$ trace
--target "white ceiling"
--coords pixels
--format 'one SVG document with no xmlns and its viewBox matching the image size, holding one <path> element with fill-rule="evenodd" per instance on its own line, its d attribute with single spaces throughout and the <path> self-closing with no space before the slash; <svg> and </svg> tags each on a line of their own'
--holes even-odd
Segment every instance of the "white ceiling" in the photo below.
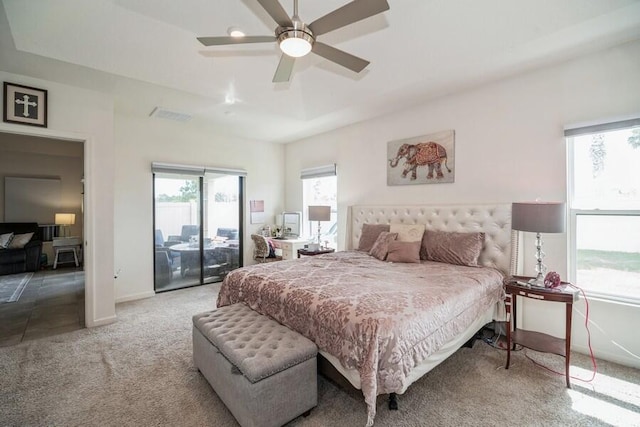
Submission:
<svg viewBox="0 0 640 427">
<path fill-rule="evenodd" d="M 287 142 L 350 124 L 504 77 L 640 38 L 640 0 L 388 0 L 391 10 L 319 37 L 319 40 L 372 62 L 359 75 L 312 54 L 297 60 L 290 83 L 271 83 L 280 56 L 276 43 L 204 48 L 195 37 L 225 35 L 229 26 L 239 26 L 249 35 L 272 35 L 276 24 L 255 0 L 3 0 L 0 15 L 0 70 L 113 93 L 117 109 L 129 114 L 148 115 L 156 105 L 193 115 L 192 123 L 212 123 L 221 133 L 265 141 Z M 299 0 L 299 16 L 307 23 L 349 2 L 345 0 Z M 293 0 L 281 0 L 282 5 L 291 14 Z"/>
</svg>

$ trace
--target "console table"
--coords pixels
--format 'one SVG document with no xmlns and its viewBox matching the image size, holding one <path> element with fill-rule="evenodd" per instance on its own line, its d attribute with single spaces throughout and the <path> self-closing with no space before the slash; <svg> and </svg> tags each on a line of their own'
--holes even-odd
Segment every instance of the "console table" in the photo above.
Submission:
<svg viewBox="0 0 640 427">
<path fill-rule="evenodd" d="M 507 359 L 505 369 L 509 368 L 511 350 L 518 344 L 537 351 L 555 354 L 565 357 L 565 367 L 566 385 L 570 389 L 570 375 L 569 371 L 570 359 L 572 309 L 573 303 L 578 299 L 578 291 L 571 287 L 569 283 L 564 282 L 557 288 L 550 288 L 532 287 L 522 284 L 532 278 L 521 276 L 515 276 L 508 279 L 505 286 L 505 290 L 507 298 L 507 313 L 508 317 L 507 334 Z M 565 303 L 565 338 L 561 339 L 544 333 L 519 329 L 516 322 L 517 306 L 517 296 L 538 300 Z"/>
</svg>

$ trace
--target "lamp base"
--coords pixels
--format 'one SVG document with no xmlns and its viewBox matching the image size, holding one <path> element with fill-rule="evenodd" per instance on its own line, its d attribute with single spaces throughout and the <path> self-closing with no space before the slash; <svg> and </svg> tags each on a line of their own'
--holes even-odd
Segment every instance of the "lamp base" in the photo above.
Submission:
<svg viewBox="0 0 640 427">
<path fill-rule="evenodd" d="M 318 220 L 317 238 L 317 242 L 319 249 L 321 246 L 321 222 L 319 221 Z"/>
</svg>

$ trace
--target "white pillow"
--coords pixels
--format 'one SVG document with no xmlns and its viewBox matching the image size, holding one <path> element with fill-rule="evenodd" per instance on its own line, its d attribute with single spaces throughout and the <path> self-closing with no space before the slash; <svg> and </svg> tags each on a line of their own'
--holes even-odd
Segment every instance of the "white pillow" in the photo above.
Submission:
<svg viewBox="0 0 640 427">
<path fill-rule="evenodd" d="M 422 241 L 422 238 L 425 231 L 425 224 L 398 224 L 390 223 L 390 232 L 398 234 L 397 241 L 406 242 L 411 242 Z"/>
<path fill-rule="evenodd" d="M 9 244 L 8 248 L 11 249 L 19 249 L 24 248 L 24 247 L 31 239 L 34 234 L 35 233 L 31 232 L 29 233 L 19 234 L 15 235 Z"/>
<path fill-rule="evenodd" d="M 13 237 L 14 233 L 12 232 L 0 235 L 0 249 L 6 249 L 11 241 Z"/>
</svg>

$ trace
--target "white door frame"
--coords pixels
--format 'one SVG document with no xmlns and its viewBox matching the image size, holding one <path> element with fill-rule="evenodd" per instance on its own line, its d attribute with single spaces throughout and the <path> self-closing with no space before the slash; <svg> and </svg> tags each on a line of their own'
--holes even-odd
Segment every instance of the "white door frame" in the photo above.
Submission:
<svg viewBox="0 0 640 427">
<path fill-rule="evenodd" d="M 91 214 L 94 207 L 93 195 L 90 190 L 93 178 L 92 174 L 91 157 L 94 142 L 90 136 L 82 133 L 61 131 L 42 128 L 22 126 L 0 123 L 0 132 L 5 133 L 49 138 L 58 140 L 79 142 L 83 143 L 84 159 L 84 198 L 83 221 L 83 234 L 84 242 L 83 257 L 85 277 L 85 323 L 87 327 L 98 326 L 99 324 L 110 323 L 116 319 L 105 319 L 96 323 L 94 318 L 96 301 L 94 270 L 95 256 L 92 245 L 95 240 L 95 225 Z"/>
</svg>

